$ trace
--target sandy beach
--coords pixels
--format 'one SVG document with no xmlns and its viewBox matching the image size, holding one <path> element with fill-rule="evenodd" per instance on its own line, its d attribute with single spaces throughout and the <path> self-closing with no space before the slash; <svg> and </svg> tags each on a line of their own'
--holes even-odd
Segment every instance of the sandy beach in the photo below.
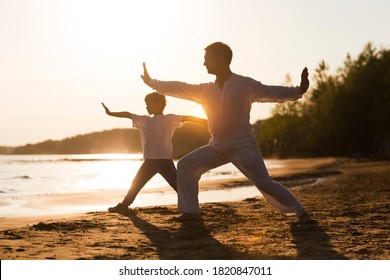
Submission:
<svg viewBox="0 0 390 280">
<path fill-rule="evenodd" d="M 202 203 L 202 219 L 197 221 L 179 222 L 174 219 L 179 216 L 174 205 L 135 208 L 126 215 L 112 214 L 104 211 L 48 217 L 20 217 L 1 218 L 0 235 L 0 256 L 2 260 L 23 259 L 43 260 L 48 259 L 70 260 L 79 259 L 119 259 L 124 260 L 187 259 L 245 259 L 294 260 L 298 259 L 325 260 L 390 260 L 390 162 L 337 159 L 324 164 L 279 171 L 271 175 L 290 189 L 317 222 L 306 224 L 297 224 L 295 220 L 284 217 L 261 197 L 232 202 Z M 235 188 L 241 185 L 251 185 L 248 180 L 236 180 L 214 183 L 211 188 Z"/>
</svg>

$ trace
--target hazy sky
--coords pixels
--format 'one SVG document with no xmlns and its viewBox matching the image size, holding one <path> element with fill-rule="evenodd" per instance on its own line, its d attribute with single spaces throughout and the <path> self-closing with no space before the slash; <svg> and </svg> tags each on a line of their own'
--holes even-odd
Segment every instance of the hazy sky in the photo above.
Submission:
<svg viewBox="0 0 390 280">
<path fill-rule="evenodd" d="M 222 41 L 230 45 L 233 50 L 232 70 L 237 73 L 255 78 L 265 84 L 282 84 L 289 72 L 294 84 L 298 84 L 302 67 L 307 66 L 311 75 L 321 60 L 325 60 L 333 70 L 342 65 L 348 52 L 355 58 L 370 40 L 376 47 L 390 48 L 390 0 L 328 0 L 322 1 L 292 0 L 241 0 L 237 1 L 227 0 L 128 1 L 38 0 L 0 0 L 0 145 L 14 146 L 51 139 L 56 140 L 83 133 L 131 126 L 131 121 L 106 116 L 99 102 L 104 102 L 112 111 L 128 111 L 138 114 L 146 114 L 144 95 L 152 91 L 141 81 L 142 61 L 146 61 L 151 77 L 163 80 L 177 80 L 193 83 L 214 81 L 214 76 L 208 75 L 203 65 L 204 48 L 211 42 Z M 199 115 L 199 108 L 195 103 L 169 98 L 165 113 Z M 251 121 L 269 117 L 273 104 L 255 104 L 252 108 Z"/>
</svg>

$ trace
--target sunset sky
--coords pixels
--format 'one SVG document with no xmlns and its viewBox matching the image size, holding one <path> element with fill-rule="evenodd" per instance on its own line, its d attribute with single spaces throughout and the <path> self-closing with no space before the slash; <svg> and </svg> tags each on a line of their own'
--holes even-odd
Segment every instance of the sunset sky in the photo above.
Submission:
<svg viewBox="0 0 390 280">
<path fill-rule="evenodd" d="M 321 60 L 325 60 L 333 71 L 342 65 L 348 52 L 355 58 L 370 40 L 376 47 L 390 48 L 390 0 L 328 0 L 324 1 L 284 0 L 265 1 L 261 0 L 179 0 L 175 1 L 57 0 L 0 0 L 0 145 L 13 146 L 39 142 L 49 139 L 57 140 L 79 134 L 115 128 L 130 127 L 131 121 L 108 117 L 99 103 L 104 102 L 113 111 L 128 111 L 138 114 L 146 114 L 144 95 L 152 91 L 141 80 L 142 62 L 146 61 L 151 78 L 199 83 L 212 81 L 215 77 L 208 74 L 203 65 L 204 48 L 212 42 L 222 41 L 230 45 L 233 51 L 232 72 L 252 77 L 266 84 L 282 84 L 289 73 L 294 84 L 298 84 L 301 70 L 306 66 L 312 75 Z M 192 115 L 201 115 L 200 107 L 190 102 L 169 98 L 165 113 Z M 252 108 L 251 121 L 269 117 L 273 104 L 255 104 Z"/>
</svg>

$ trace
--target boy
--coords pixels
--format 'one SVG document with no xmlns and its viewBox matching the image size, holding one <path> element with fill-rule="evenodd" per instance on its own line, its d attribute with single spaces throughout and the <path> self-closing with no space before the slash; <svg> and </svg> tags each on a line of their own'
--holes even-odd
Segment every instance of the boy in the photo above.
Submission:
<svg viewBox="0 0 390 280">
<path fill-rule="evenodd" d="M 109 116 L 132 119 L 134 127 L 138 128 L 140 131 L 144 157 L 144 161 L 136 175 L 128 192 L 124 199 L 114 207 L 108 208 L 108 211 L 114 213 L 123 213 L 127 212 L 129 207 L 136 197 L 138 193 L 149 180 L 157 173 L 161 174 L 174 190 L 177 191 L 176 174 L 176 169 L 173 162 L 172 157 L 173 148 L 171 139 L 176 128 L 180 127 L 181 123 L 189 121 L 202 124 L 207 124 L 207 120 L 190 116 L 183 116 L 171 114 L 164 115 L 163 111 L 166 105 L 166 101 L 165 96 L 155 92 L 149 94 L 145 96 L 146 108 L 149 114 L 154 117 L 146 116 L 141 116 L 127 112 L 112 112 L 102 103 L 103 107 Z"/>
</svg>

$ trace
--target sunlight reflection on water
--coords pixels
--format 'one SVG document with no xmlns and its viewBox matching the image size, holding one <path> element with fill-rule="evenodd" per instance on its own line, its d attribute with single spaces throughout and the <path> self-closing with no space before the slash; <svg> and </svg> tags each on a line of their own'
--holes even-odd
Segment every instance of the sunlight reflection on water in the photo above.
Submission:
<svg viewBox="0 0 390 280">
<path fill-rule="evenodd" d="M 86 211 L 106 210 L 108 205 L 114 204 L 121 200 L 128 190 L 135 175 L 143 161 L 141 154 L 116 154 L 102 155 L 18 155 L 10 156 L 0 155 L 0 216 L 47 214 L 47 213 L 56 214 Z M 177 203 L 177 197 L 170 187 L 161 175 L 157 174 L 148 182 L 139 194 L 132 207 L 173 204 Z M 256 188 L 240 188 L 233 190 L 217 190 L 207 191 L 205 195 L 201 190 L 199 198 L 201 202 L 235 200 L 260 195 Z M 203 175 L 201 181 L 209 181 L 244 177 L 231 163 L 209 171 Z M 276 160 L 267 162 L 272 167 L 283 166 L 281 162 Z"/>
<path fill-rule="evenodd" d="M 101 190 L 120 189 L 128 189 L 132 181 L 143 161 L 141 154 L 120 154 L 94 155 L 28 155 L 0 156 L 0 197 L 16 197 L 28 195 L 50 194 L 61 193 L 73 193 Z M 242 177 L 241 173 L 231 164 L 227 164 L 208 172 L 202 176 L 202 180 L 216 180 L 225 178 Z M 168 187 L 168 185 L 161 175 L 157 174 L 146 184 L 145 188 L 151 189 L 155 188 Z"/>
</svg>

